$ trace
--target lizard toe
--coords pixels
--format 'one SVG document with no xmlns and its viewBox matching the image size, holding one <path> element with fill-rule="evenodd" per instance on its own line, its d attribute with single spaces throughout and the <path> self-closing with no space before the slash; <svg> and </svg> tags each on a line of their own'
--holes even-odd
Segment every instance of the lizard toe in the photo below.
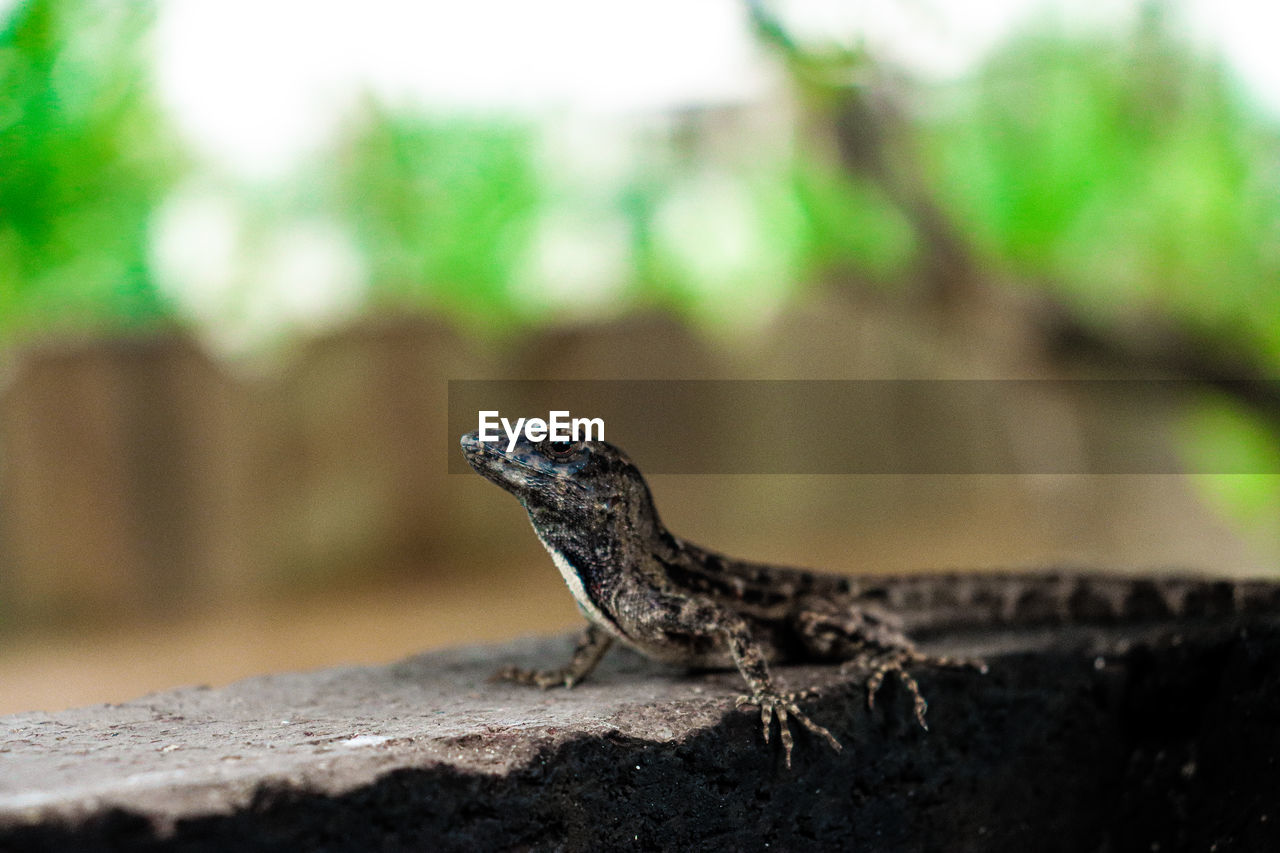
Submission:
<svg viewBox="0 0 1280 853">
<path fill-rule="evenodd" d="M 780 739 L 783 747 L 785 764 L 790 769 L 794 740 L 790 725 L 793 720 L 811 732 L 823 738 L 838 753 L 843 747 L 829 730 L 813 721 L 799 708 L 795 699 L 812 695 L 813 690 L 787 694 L 765 693 L 738 696 L 736 700 L 736 708 L 749 705 L 759 707 L 762 726 L 762 733 L 765 743 L 771 742 L 773 720 L 777 719 Z"/>
</svg>

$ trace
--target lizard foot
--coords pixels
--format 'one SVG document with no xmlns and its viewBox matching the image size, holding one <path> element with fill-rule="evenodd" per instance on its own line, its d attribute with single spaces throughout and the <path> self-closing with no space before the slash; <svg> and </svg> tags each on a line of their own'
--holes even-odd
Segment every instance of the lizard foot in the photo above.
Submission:
<svg viewBox="0 0 1280 853">
<path fill-rule="evenodd" d="M 507 666 L 495 673 L 489 678 L 489 682 L 498 682 L 507 681 L 539 687 L 544 690 L 554 687 L 572 688 L 578 679 L 566 669 L 540 670 L 531 670 L 523 669 L 513 666 Z"/>
<path fill-rule="evenodd" d="M 813 722 L 799 708 L 795 700 L 809 696 L 808 692 L 780 694 L 771 691 L 739 696 L 736 702 L 736 707 L 751 706 L 759 707 L 763 731 L 763 737 L 766 743 L 770 742 L 773 718 L 777 717 L 780 733 L 780 738 L 784 748 L 786 766 L 790 770 L 793 739 L 789 726 L 789 719 L 793 718 L 810 731 L 825 738 L 835 751 L 842 751 L 842 746 L 834 736 L 825 728 Z"/>
<path fill-rule="evenodd" d="M 921 694 L 918 683 L 906 668 L 906 663 L 914 662 L 907 653 L 896 653 L 877 657 L 871 661 L 871 672 L 866 683 L 868 709 L 874 708 L 875 698 L 888 674 L 895 673 L 912 697 L 915 717 L 921 728 L 927 731 L 928 727 L 926 720 L 927 702 Z"/>
<path fill-rule="evenodd" d="M 921 728 L 927 731 L 926 713 L 928 705 L 921 692 L 918 683 L 908 670 L 907 665 L 922 664 L 951 668 L 973 669 L 984 675 L 988 671 L 985 663 L 977 660 L 926 655 L 910 648 L 902 648 L 883 651 L 856 658 L 842 665 L 841 670 L 846 673 L 852 667 L 867 666 L 871 671 L 866 683 L 868 709 L 874 708 L 875 697 L 890 673 L 896 675 L 912 697 L 915 717 Z"/>
</svg>

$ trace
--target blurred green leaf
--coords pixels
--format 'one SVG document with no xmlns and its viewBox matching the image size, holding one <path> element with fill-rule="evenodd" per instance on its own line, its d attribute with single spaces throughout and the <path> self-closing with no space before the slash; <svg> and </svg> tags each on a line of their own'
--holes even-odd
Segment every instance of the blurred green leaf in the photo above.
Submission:
<svg viewBox="0 0 1280 853">
<path fill-rule="evenodd" d="M 151 95 L 142 40 L 153 16 L 150 4 L 137 2 L 110 4 L 73 0 L 30 0 L 15 7 L 0 34 L 0 244 L 0 336 L 53 327 L 144 323 L 168 312 L 148 273 L 148 224 L 152 212 L 179 170 L 177 152 Z"/>
<path fill-rule="evenodd" d="M 901 279 L 919 250 L 915 234 L 903 213 L 892 204 L 881 189 L 870 182 L 810 158 L 797 159 L 793 170 L 794 192 L 804 217 L 806 248 L 803 274 L 820 276 L 834 268 L 873 281 L 893 281 Z"/>
<path fill-rule="evenodd" d="M 443 309 L 470 319 L 500 320 L 512 317 L 511 285 L 529 247 L 544 192 L 534 154 L 535 133 L 520 123 L 505 121 L 437 121 L 373 107 L 344 145 L 332 177 L 337 213 L 351 226 L 370 264 L 371 290 L 375 301 Z"/>
<path fill-rule="evenodd" d="M 945 204 L 990 266 L 1053 289 L 1098 323 L 1141 312 L 1165 315 L 1196 335 L 1246 349 L 1261 366 L 1280 368 L 1280 192 L 1280 129 L 1244 98 L 1220 64 L 1204 58 L 1174 35 L 1160 14 L 1152 14 L 1133 32 L 1081 38 L 1049 34 L 1024 35 L 1010 41 L 990 59 L 970 85 L 954 89 L 945 114 L 927 134 L 934 182 Z"/>
<path fill-rule="evenodd" d="M 1220 472 L 1191 478 L 1207 501 L 1246 535 L 1256 540 L 1269 540 L 1273 548 L 1280 545 L 1280 437 L 1275 425 L 1229 401 L 1218 399 L 1204 401 L 1187 417 L 1182 427 L 1180 445 L 1193 470 Z"/>
</svg>

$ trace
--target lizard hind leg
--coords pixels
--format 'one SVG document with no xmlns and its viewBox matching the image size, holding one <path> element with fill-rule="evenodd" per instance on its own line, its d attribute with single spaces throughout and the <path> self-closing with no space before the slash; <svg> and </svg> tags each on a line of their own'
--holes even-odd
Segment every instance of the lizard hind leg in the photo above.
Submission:
<svg viewBox="0 0 1280 853">
<path fill-rule="evenodd" d="M 840 670 L 845 673 L 853 669 L 868 670 L 866 682 L 868 708 L 874 708 L 875 697 L 889 674 L 895 674 L 911 695 L 916 720 L 926 730 L 927 703 L 916 680 L 907 667 L 920 664 L 951 668 L 975 669 L 985 674 L 986 666 L 981 661 L 931 655 L 919 652 L 908 638 L 897 615 L 874 604 L 861 602 L 854 606 L 845 606 L 819 598 L 806 600 L 796 615 L 795 627 L 799 638 L 812 656 L 822 659 L 844 661 Z"/>
<path fill-rule="evenodd" d="M 909 646 L 894 646 L 896 647 L 867 649 L 842 665 L 841 670 L 845 672 L 855 668 L 865 668 L 870 671 L 865 683 L 868 708 L 873 710 L 876 696 L 888 675 L 895 674 L 912 697 L 914 716 L 923 730 L 928 730 L 926 715 L 928 704 L 921 691 L 918 683 L 907 667 L 914 664 L 922 664 L 948 668 L 974 669 L 983 674 L 988 671 L 983 661 L 924 654 Z"/>
<path fill-rule="evenodd" d="M 868 709 L 873 709 L 876 697 L 888 674 L 895 673 L 911 695 L 915 717 L 922 729 L 928 730 L 926 719 L 927 703 L 920 690 L 919 684 L 906 668 L 907 663 L 913 662 L 914 653 L 908 649 L 893 649 L 874 653 L 866 663 L 871 671 L 865 683 Z"/>
</svg>

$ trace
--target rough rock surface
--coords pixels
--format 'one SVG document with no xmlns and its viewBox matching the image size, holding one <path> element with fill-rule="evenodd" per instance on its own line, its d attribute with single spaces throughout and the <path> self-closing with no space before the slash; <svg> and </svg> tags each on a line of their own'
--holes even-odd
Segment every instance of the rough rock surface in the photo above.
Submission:
<svg viewBox="0 0 1280 853">
<path fill-rule="evenodd" d="M 0 718 L 0 849 L 364 850 L 593 849 L 814 849 L 990 851 L 1280 850 L 1280 630 L 1267 626 L 1200 625 L 1179 630 L 970 633 L 934 638 L 933 648 L 988 657 L 991 674 L 921 670 L 918 678 L 930 702 L 928 733 L 916 728 L 901 686 L 891 683 L 870 712 L 856 678 L 829 666 L 780 669 L 784 684 L 824 688 L 805 707 L 846 744 L 839 755 L 800 730 L 793 771 L 784 768 L 778 746 L 762 744 L 757 715 L 732 707 L 742 685 L 735 673 L 684 674 L 615 650 L 591 679 L 569 692 L 485 683 L 499 664 L 547 665 L 568 656 L 569 637 L 423 655 L 386 667 L 356 667 L 249 679 L 220 689 L 189 688 L 154 694 L 130 703 Z"/>
</svg>

